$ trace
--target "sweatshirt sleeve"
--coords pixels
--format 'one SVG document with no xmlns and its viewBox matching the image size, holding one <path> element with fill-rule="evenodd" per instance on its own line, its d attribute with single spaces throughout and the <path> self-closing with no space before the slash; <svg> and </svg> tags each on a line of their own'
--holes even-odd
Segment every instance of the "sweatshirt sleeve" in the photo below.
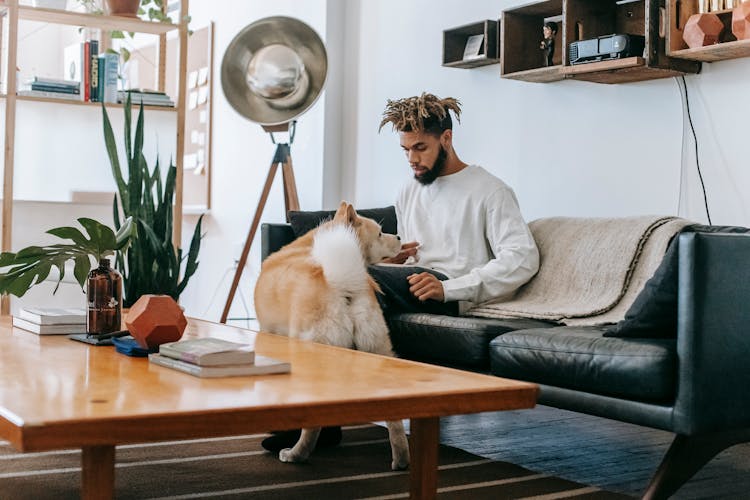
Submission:
<svg viewBox="0 0 750 500">
<path fill-rule="evenodd" d="M 469 301 L 477 304 L 509 295 L 535 275 L 539 266 L 539 254 L 533 237 L 521 214 L 515 195 L 510 189 L 502 189 L 493 193 L 485 210 L 486 225 L 485 234 L 488 243 L 495 257 L 483 266 L 473 269 L 466 275 L 443 281 L 445 301 Z"/>
</svg>

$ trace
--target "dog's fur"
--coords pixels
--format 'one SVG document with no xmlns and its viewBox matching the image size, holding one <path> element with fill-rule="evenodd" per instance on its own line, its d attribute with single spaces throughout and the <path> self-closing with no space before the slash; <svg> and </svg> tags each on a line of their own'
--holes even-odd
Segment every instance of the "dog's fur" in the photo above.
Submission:
<svg viewBox="0 0 750 500">
<path fill-rule="evenodd" d="M 391 356 L 393 353 L 387 327 L 375 295 L 380 290 L 367 272 L 367 266 L 396 255 L 401 247 L 398 237 L 382 233 L 381 228 L 374 220 L 358 216 L 350 203 L 342 202 L 333 219 L 324 223 L 268 257 L 264 262 L 255 289 L 256 314 L 262 330 L 301 339 Z M 402 421 L 387 422 L 392 451 L 392 469 L 397 470 L 407 468 L 409 461 L 408 445 Z M 307 459 L 316 445 L 320 429 L 303 429 L 300 439 L 293 448 L 280 451 L 279 458 L 285 462 L 301 462 Z"/>
</svg>

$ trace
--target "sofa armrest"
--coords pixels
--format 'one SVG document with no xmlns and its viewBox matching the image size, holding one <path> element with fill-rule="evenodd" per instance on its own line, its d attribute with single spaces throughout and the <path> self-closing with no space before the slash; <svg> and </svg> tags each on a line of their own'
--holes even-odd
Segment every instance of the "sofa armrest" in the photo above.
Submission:
<svg viewBox="0 0 750 500">
<path fill-rule="evenodd" d="M 261 226 L 261 259 L 264 260 L 272 253 L 278 250 L 285 245 L 293 241 L 295 237 L 290 224 L 272 223 L 263 223 Z"/>
<path fill-rule="evenodd" d="M 690 435 L 709 431 L 737 429 L 750 426 L 750 399 L 746 396 L 750 384 L 750 234 L 686 233 L 679 236 L 678 337 L 677 341 L 678 363 L 678 385 L 673 417 L 675 432 Z"/>
</svg>

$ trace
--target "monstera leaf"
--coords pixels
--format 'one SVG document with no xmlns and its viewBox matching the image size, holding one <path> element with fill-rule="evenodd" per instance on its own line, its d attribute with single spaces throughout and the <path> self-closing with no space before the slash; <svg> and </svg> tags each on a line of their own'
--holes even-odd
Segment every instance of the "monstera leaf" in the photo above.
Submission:
<svg viewBox="0 0 750 500">
<path fill-rule="evenodd" d="M 72 260 L 74 264 L 74 277 L 83 289 L 88 274 L 92 267 L 92 257 L 97 262 L 102 258 L 118 251 L 122 251 L 127 247 L 136 231 L 136 227 L 130 218 L 126 219 L 117 232 L 95 220 L 87 218 L 79 218 L 78 221 L 87 234 L 74 227 L 62 227 L 51 229 L 48 233 L 63 239 L 71 240 L 73 243 L 62 243 L 44 246 L 30 246 L 15 253 L 3 252 L 0 257 L 0 293 L 22 297 L 32 286 L 40 283 L 47 278 L 53 266 L 59 270 L 59 277 L 53 293 L 57 291 L 60 283 L 64 279 L 66 262 Z"/>
</svg>

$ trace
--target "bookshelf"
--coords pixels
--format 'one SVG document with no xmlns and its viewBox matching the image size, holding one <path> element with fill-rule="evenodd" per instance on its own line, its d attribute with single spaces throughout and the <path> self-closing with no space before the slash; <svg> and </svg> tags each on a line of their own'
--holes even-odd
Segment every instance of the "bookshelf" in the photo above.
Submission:
<svg viewBox="0 0 750 500">
<path fill-rule="evenodd" d="M 18 84 L 16 71 L 11 69 L 18 67 L 18 40 L 19 22 L 30 21 L 98 29 L 103 33 L 115 30 L 148 34 L 158 36 L 159 57 L 157 90 L 164 91 L 166 67 L 166 34 L 176 29 L 178 33 L 178 67 L 176 108 L 144 107 L 151 110 L 176 112 L 176 147 L 175 162 L 177 170 L 175 200 L 173 215 L 173 240 L 176 247 L 181 247 L 183 209 L 182 204 L 185 117 L 186 111 L 186 74 L 189 0 L 180 0 L 179 22 L 175 24 L 152 22 L 127 17 L 99 15 L 19 5 L 19 0 L 0 0 L 0 16 L 7 18 L 7 59 L 4 64 L 8 93 L 0 96 L 5 102 L 5 139 L 1 231 L 2 241 L 0 247 L 3 252 L 12 251 L 13 219 L 13 192 L 17 106 L 18 101 L 36 101 L 51 106 L 101 106 L 101 104 L 15 95 Z M 0 299 L 0 315 L 7 315 L 10 311 L 10 300 L 7 296 Z M 115 104 L 106 104 L 113 107 L 122 106 Z"/>
</svg>

